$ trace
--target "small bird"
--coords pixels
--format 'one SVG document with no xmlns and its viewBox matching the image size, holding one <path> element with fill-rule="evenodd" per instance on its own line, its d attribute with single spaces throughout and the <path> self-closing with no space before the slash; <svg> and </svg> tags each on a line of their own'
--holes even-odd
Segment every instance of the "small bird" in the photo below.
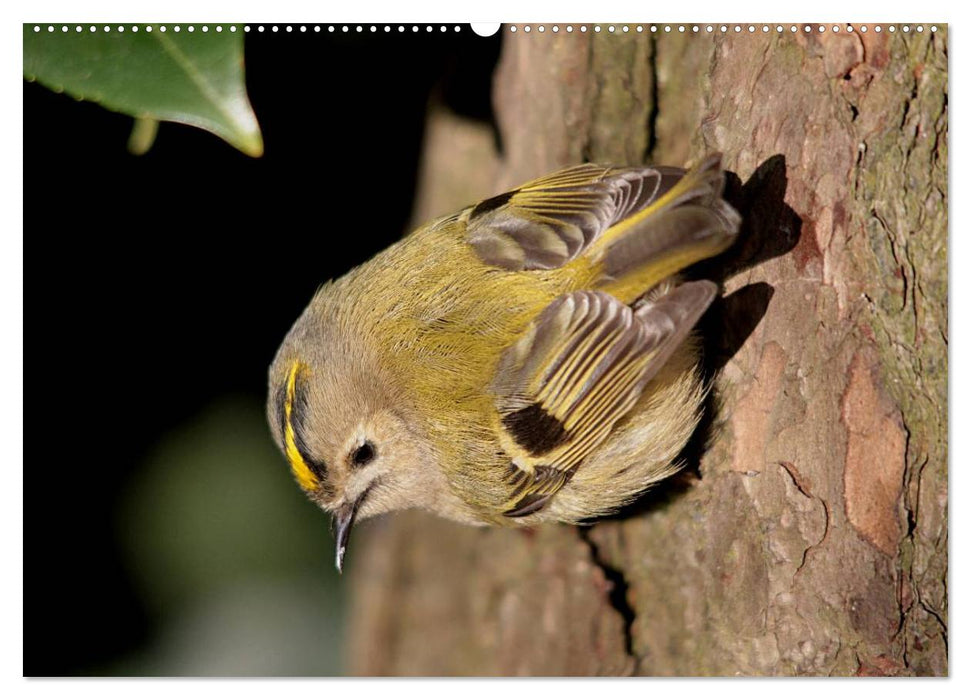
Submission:
<svg viewBox="0 0 971 700">
<path fill-rule="evenodd" d="M 619 167 L 585 164 L 564 169 L 425 225 L 340 278 L 322 286 L 287 335 L 270 368 L 267 414 L 273 435 L 303 492 L 336 520 L 337 567 L 340 571 L 354 521 L 391 511 L 417 507 L 471 525 L 524 526 L 549 521 L 572 523 L 612 513 L 681 467 L 675 460 L 697 425 L 706 390 L 697 368 L 698 348 L 691 330 L 717 294 L 716 284 L 705 280 L 679 283 L 677 274 L 689 265 L 722 252 L 735 240 L 741 216 L 722 197 L 724 178 L 719 154 L 709 155 L 690 170 L 661 166 Z"/>
</svg>

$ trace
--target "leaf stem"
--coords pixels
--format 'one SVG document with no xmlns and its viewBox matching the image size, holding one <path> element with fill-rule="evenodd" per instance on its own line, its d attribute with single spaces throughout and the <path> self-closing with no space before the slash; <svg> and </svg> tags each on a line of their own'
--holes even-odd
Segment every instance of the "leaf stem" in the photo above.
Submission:
<svg viewBox="0 0 971 700">
<path fill-rule="evenodd" d="M 141 156 L 148 152 L 154 143 L 157 134 L 159 122 L 155 119 L 147 117 L 136 117 L 134 123 L 127 145 L 129 152 L 133 155 Z"/>
</svg>

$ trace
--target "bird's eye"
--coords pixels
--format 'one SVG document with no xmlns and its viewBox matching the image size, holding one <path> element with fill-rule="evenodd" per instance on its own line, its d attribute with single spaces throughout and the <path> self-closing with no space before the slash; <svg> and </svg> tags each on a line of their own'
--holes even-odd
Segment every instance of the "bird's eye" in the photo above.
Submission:
<svg viewBox="0 0 971 700">
<path fill-rule="evenodd" d="M 353 452 L 352 459 L 354 465 L 358 467 L 364 466 L 373 460 L 376 455 L 375 449 L 372 443 L 368 441 L 362 444 Z"/>
</svg>

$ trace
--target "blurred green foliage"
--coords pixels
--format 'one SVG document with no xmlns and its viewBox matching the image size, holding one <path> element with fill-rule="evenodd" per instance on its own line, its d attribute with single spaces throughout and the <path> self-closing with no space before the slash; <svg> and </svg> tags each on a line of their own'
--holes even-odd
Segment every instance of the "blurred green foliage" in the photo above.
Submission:
<svg viewBox="0 0 971 700">
<path fill-rule="evenodd" d="M 249 398 L 225 399 L 185 427 L 168 435 L 145 464 L 138 467 L 119 513 L 119 530 L 128 551 L 131 571 L 159 628 L 155 643 L 106 672 L 123 675 L 327 675 L 341 672 L 343 592 L 332 562 L 333 539 L 328 532 L 328 519 L 295 487 L 285 462 L 271 441 L 262 407 Z"/>
</svg>

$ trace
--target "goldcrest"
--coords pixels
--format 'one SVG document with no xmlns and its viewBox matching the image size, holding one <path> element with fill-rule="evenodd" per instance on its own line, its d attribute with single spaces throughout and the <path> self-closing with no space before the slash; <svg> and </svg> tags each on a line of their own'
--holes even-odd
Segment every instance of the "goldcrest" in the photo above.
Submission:
<svg viewBox="0 0 971 700">
<path fill-rule="evenodd" d="M 689 171 L 671 167 L 616 167 L 586 164 L 564 169 L 425 225 L 316 293 L 284 340 L 269 371 L 268 416 L 272 432 L 303 492 L 336 519 L 337 566 L 340 570 L 354 521 L 405 508 L 420 508 L 460 522 L 480 525 L 525 526 L 548 521 L 573 523 L 611 513 L 681 467 L 675 460 L 698 423 L 705 390 L 697 366 L 697 345 L 690 331 L 716 295 L 717 285 L 707 280 L 677 283 L 675 275 L 689 265 L 724 251 L 736 237 L 741 217 L 722 197 L 724 178 L 719 155 L 710 155 Z"/>
</svg>

